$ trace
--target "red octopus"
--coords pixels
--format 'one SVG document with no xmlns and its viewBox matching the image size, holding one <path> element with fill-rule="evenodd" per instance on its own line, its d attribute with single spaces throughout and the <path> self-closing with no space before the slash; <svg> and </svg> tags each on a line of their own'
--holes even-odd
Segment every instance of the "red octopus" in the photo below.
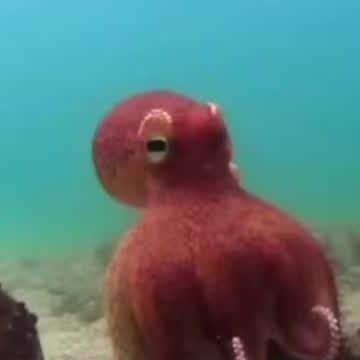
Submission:
<svg viewBox="0 0 360 360">
<path fill-rule="evenodd" d="M 341 343 L 338 297 L 333 271 L 322 247 L 306 228 L 284 211 L 268 203 L 245 190 L 229 170 L 231 155 L 230 139 L 220 111 L 214 104 L 202 104 L 183 96 L 166 92 L 153 92 L 134 97 L 120 105 L 102 124 L 97 132 L 94 143 L 94 158 L 97 172 L 106 190 L 123 201 L 145 207 L 141 219 L 121 243 L 109 268 L 106 292 L 107 298 L 107 314 L 113 346 L 118 359 L 124 356 L 132 360 L 209 359 L 262 360 L 267 356 L 269 344 L 274 343 L 287 354 L 303 360 L 335 360 L 340 353 Z M 139 124 L 137 131 L 128 131 L 132 124 Z M 140 187 L 142 191 L 138 197 L 134 191 Z M 131 193 L 127 199 L 125 185 Z M 126 175 L 123 170 L 130 169 Z"/>
<path fill-rule="evenodd" d="M 37 321 L 37 317 L 28 310 L 23 302 L 18 302 L 4 291 L 0 285 L 0 360 L 43 360 L 43 354 L 36 326 Z"/>
</svg>

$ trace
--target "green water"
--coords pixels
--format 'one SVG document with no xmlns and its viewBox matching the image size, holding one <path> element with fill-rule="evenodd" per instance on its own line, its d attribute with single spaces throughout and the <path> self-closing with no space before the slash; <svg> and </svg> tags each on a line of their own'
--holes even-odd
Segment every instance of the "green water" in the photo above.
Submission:
<svg viewBox="0 0 360 360">
<path fill-rule="evenodd" d="M 101 118 L 119 100 L 135 92 L 157 88 L 165 88 L 182 92 L 200 99 L 217 101 L 224 108 L 236 149 L 237 159 L 246 185 L 249 189 L 292 212 L 311 225 L 331 227 L 360 226 L 360 163 L 359 159 L 360 105 L 360 43 L 357 39 L 360 29 L 360 3 L 356 0 L 249 1 L 229 0 L 225 2 L 200 0 L 175 2 L 157 0 L 120 2 L 116 1 L 48 1 L 2 0 L 0 4 L 0 152 L 1 178 L 0 199 L 0 232 L 1 254 L 14 256 L 58 254 L 96 245 L 124 231 L 133 217 L 128 210 L 116 204 L 105 195 L 94 176 L 90 153 L 90 147 L 94 130 Z"/>
</svg>

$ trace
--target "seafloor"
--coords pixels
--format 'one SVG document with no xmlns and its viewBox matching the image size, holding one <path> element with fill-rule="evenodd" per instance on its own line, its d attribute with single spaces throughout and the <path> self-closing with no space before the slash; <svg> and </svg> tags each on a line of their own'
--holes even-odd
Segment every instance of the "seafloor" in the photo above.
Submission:
<svg viewBox="0 0 360 360">
<path fill-rule="evenodd" d="M 103 316 L 102 299 L 101 294 L 105 267 L 114 246 L 113 241 L 96 249 L 77 253 L 70 258 L 50 262 L 29 260 L 1 262 L 0 267 L 0 278 L 4 288 L 19 300 L 25 301 L 30 309 L 38 315 L 40 336 L 46 360 L 111 360 L 112 356 Z M 353 232 L 341 235 L 343 248 L 345 241 L 349 247 L 348 255 L 341 254 L 334 244 L 339 244 L 339 240 L 322 232 L 321 238 L 326 242 L 338 276 L 347 349 L 346 358 L 353 360 L 360 360 L 360 236 Z"/>
</svg>

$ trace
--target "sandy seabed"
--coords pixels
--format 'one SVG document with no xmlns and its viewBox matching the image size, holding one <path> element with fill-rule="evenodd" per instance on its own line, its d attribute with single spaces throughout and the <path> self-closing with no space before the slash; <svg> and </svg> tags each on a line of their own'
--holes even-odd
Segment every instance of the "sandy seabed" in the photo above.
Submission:
<svg viewBox="0 0 360 360">
<path fill-rule="evenodd" d="M 38 327 L 46 360 L 112 360 L 111 346 L 107 335 L 101 296 L 103 283 L 105 265 L 108 259 L 108 250 L 95 250 L 77 254 L 72 257 L 49 262 L 24 260 L 0 263 L 0 278 L 4 288 L 19 300 L 26 302 L 29 309 L 38 315 L 39 320 Z M 351 355 L 346 358 L 353 360 L 360 360 L 360 267 L 353 267 L 339 275 L 342 308 L 345 321 L 345 329 L 348 347 L 351 348 Z"/>
<path fill-rule="evenodd" d="M 38 328 L 44 353 L 45 360 L 112 360 L 111 348 L 107 334 L 105 321 L 103 317 L 103 307 L 101 294 L 102 290 L 105 265 L 97 251 L 80 253 L 73 257 L 50 262 L 29 260 L 5 262 L 0 263 L 0 278 L 4 288 L 18 300 L 25 301 L 29 309 L 39 317 Z"/>
</svg>

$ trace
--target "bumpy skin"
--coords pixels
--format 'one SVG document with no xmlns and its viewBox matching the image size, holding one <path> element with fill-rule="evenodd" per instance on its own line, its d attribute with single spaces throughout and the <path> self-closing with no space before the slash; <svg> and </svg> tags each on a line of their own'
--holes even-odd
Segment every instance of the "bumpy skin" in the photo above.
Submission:
<svg viewBox="0 0 360 360">
<path fill-rule="evenodd" d="M 0 360 L 43 360 L 43 354 L 36 326 L 37 319 L 35 315 L 28 311 L 24 303 L 17 301 L 7 294 L 0 286 Z"/>
<path fill-rule="evenodd" d="M 184 108 L 198 108 L 201 104 L 190 98 L 183 95 L 167 91 L 154 91 L 130 97 L 117 106 L 107 115 L 102 124 L 97 131 L 93 145 L 93 157 L 96 164 L 96 169 L 100 180 L 109 194 L 115 198 L 120 202 L 133 207 L 142 208 L 146 206 L 147 191 L 146 188 L 146 166 L 141 155 L 141 151 L 140 144 L 137 137 L 137 132 L 147 110 L 160 105 L 172 112 L 182 112 Z M 231 161 L 229 167 L 234 176 L 240 181 L 240 174 L 235 162 Z M 229 142 L 229 148 L 233 147 Z"/>
<path fill-rule="evenodd" d="M 137 150 L 132 151 L 144 164 L 147 157 L 144 144 L 155 135 L 163 134 L 172 146 L 165 160 L 159 164 L 147 164 L 147 204 L 141 219 L 121 243 L 109 268 L 106 293 L 109 327 L 117 359 L 145 360 L 210 359 L 262 360 L 266 357 L 269 342 L 274 343 L 289 355 L 306 360 L 334 360 L 339 355 L 341 334 L 337 291 L 333 273 L 323 249 L 307 229 L 285 212 L 249 193 L 238 184 L 228 167 L 231 154 L 228 135 L 220 114 L 212 112 L 205 106 L 189 107 L 181 103 L 173 108 L 166 101 L 159 103 L 152 103 L 142 109 L 144 119 L 135 143 Z M 96 165 L 108 163 L 113 168 L 121 151 L 121 145 L 112 152 L 105 142 L 99 141 L 95 153 Z M 158 114 L 152 116 L 154 109 L 163 109 L 163 120 Z M 108 132 L 106 122 L 98 134 Z M 108 150 L 106 163 L 102 146 Z"/>
</svg>

